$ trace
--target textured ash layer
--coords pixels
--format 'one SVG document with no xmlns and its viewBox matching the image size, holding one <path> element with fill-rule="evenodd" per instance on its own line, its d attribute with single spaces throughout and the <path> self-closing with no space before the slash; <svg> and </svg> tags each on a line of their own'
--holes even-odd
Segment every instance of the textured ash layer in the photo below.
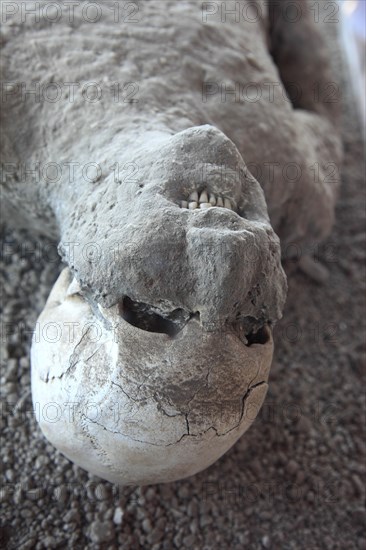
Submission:
<svg viewBox="0 0 366 550">
<path fill-rule="evenodd" d="M 57 184 L 47 180 L 38 186 L 9 177 L 2 194 L 22 212 L 22 222 L 49 233 L 61 236 L 60 253 L 76 274 L 83 287 L 105 306 L 114 304 L 125 295 L 165 311 L 180 307 L 191 313 L 202 310 L 202 321 L 211 324 L 237 315 L 258 320 L 251 328 L 279 318 L 284 299 L 284 281 L 278 264 L 277 240 L 270 232 L 252 224 L 252 236 L 238 232 L 228 235 L 229 217 L 217 228 L 212 211 L 206 214 L 203 225 L 215 226 L 213 252 L 210 231 L 191 227 L 192 215 L 168 209 L 169 188 L 183 189 L 213 181 L 212 171 L 219 171 L 217 186 L 223 188 L 232 171 L 242 180 L 243 161 L 254 170 L 264 190 L 273 227 L 280 235 L 285 253 L 311 248 L 328 233 L 332 223 L 337 180 L 327 181 L 327 166 L 339 160 L 339 147 L 333 124 L 337 117 L 334 104 L 313 100 L 310 83 L 322 84 L 330 79 L 325 47 L 306 10 L 293 35 L 293 27 L 280 17 L 271 26 L 264 3 L 260 3 L 262 18 L 255 23 L 244 21 L 227 26 L 215 19 L 204 24 L 200 7 L 195 2 L 140 2 L 140 23 L 123 27 L 113 24 L 113 10 L 104 10 L 103 20 L 93 25 L 93 36 L 80 16 L 71 26 L 65 17 L 54 28 L 46 23 L 18 25 L 17 17 L 10 18 L 4 29 L 4 79 L 16 82 L 98 82 L 103 92 L 100 102 L 89 103 L 77 93 L 73 102 L 66 98 L 57 102 L 21 101 L 16 87 L 3 114 L 6 138 L 3 153 L 4 162 L 24 161 L 32 166 L 56 162 L 65 167 Z M 223 101 L 221 94 L 202 96 L 208 82 L 224 86 L 256 84 L 261 92 L 261 101 Z M 115 102 L 109 90 L 118 76 L 118 82 L 137 82 L 139 89 L 138 102 Z M 81 167 L 95 161 L 102 168 L 98 180 L 92 183 L 80 177 L 70 184 L 70 164 L 77 161 Z M 303 91 L 299 106 L 309 110 L 294 110 L 286 97 L 278 72 L 284 81 L 294 79 Z M 243 201 L 249 195 L 259 222 L 266 216 L 255 182 L 242 184 Z M 313 40 L 318 47 L 315 63 L 298 44 L 299 36 Z M 137 167 L 131 182 L 119 181 L 113 165 Z M 284 179 L 284 171 L 290 162 L 302 173 L 298 182 Z M 208 122 L 233 140 L 239 152 L 214 128 L 191 129 Z M 271 99 L 263 92 L 274 82 L 278 92 Z M 12 206 L 5 210 L 20 221 Z M 316 179 L 313 172 L 316 162 L 320 171 Z M 28 121 L 19 128 L 14 119 Z M 250 210 L 242 215 L 253 221 Z M 97 261 L 86 252 L 98 254 Z M 206 265 L 212 266 L 210 279 Z M 98 247 L 87 247 L 91 241 Z"/>
<path fill-rule="evenodd" d="M 79 203 L 83 205 L 83 212 L 77 217 L 72 210 L 70 224 L 64 235 L 64 242 L 69 243 L 76 234 L 81 245 L 74 248 L 70 259 L 71 246 L 61 245 L 64 259 L 74 269 L 83 289 L 87 290 L 104 306 L 108 307 L 120 301 L 124 296 L 154 306 L 166 314 L 180 307 L 190 314 L 200 313 L 201 323 L 212 331 L 225 322 L 233 322 L 240 317 L 250 317 L 257 320 L 259 326 L 268 321 L 274 322 L 281 314 L 285 296 L 285 285 L 280 264 L 279 243 L 269 224 L 263 196 L 257 182 L 246 172 L 236 149 L 222 133 L 208 126 L 183 131 L 171 138 L 139 144 L 128 153 L 140 168 L 136 184 L 111 190 L 111 178 L 101 184 L 93 202 L 80 192 Z M 207 187 L 212 191 L 232 197 L 238 206 L 241 216 L 226 209 L 213 208 L 202 212 L 193 212 L 182 209 L 177 205 L 193 191 Z M 97 242 L 98 261 L 89 261 L 82 243 Z M 222 164 L 235 167 L 222 178 L 220 170 Z M 108 219 L 108 228 L 98 221 Z"/>
<path fill-rule="evenodd" d="M 262 165 L 269 153 L 268 139 L 255 133 L 263 121 L 280 127 L 279 115 L 286 120 L 291 116 L 290 104 L 282 98 L 281 106 L 253 104 L 249 113 L 245 104 L 227 105 L 220 101 L 202 102 L 202 83 L 213 76 L 221 81 L 243 72 L 243 81 L 278 80 L 275 67 L 266 48 L 263 32 L 256 38 L 256 29 L 233 29 L 234 37 L 223 33 L 220 24 L 204 25 L 199 6 L 188 2 L 183 5 L 142 2 L 142 22 L 124 29 L 112 24 L 112 13 L 93 27 L 93 39 L 82 20 L 71 27 L 62 20 L 55 31 L 44 23 L 20 27 L 11 18 L 5 29 L 4 76 L 10 81 L 73 82 L 98 81 L 104 91 L 116 80 L 137 81 L 140 89 L 137 103 L 117 103 L 106 92 L 98 103 L 89 103 L 78 96 L 74 102 L 19 102 L 19 95 L 9 95 L 10 108 L 3 113 L 6 139 L 3 157 L 6 163 L 21 159 L 32 165 L 55 161 L 63 166 L 77 161 L 82 167 L 93 161 L 102 167 L 100 178 L 92 183 L 82 178 L 70 183 L 68 169 L 63 171 L 57 184 L 46 180 L 36 187 L 30 181 L 18 183 L 10 178 L 4 188 L 5 198 L 25 209 L 24 224 L 30 216 L 39 220 L 32 225 L 61 237 L 60 251 L 64 260 L 74 271 L 83 288 L 105 306 L 114 305 L 125 295 L 166 312 L 180 307 L 190 314 L 200 311 L 202 323 L 215 325 L 241 317 L 255 319 L 252 329 L 279 318 L 284 303 L 285 285 L 279 262 L 278 242 L 268 223 L 265 205 L 257 184 L 250 174 L 244 175 L 245 165 L 239 152 L 218 128 L 232 138 L 245 159 Z M 193 216 L 176 209 L 170 201 L 180 194 L 180 199 L 186 198 L 186 193 L 207 184 L 241 203 L 242 221 L 218 211 Z M 127 182 L 116 179 L 115 165 L 136 167 L 136 172 Z M 260 71 L 247 61 L 243 38 L 257 52 Z M 235 134 L 234 123 L 230 132 L 226 121 L 236 121 L 239 115 L 246 127 L 245 138 Z M 239 62 L 234 40 L 243 50 L 243 59 Z M 28 121 L 18 129 L 14 117 Z M 163 40 L 167 53 L 163 60 L 160 51 Z M 292 135 L 285 138 L 291 144 L 296 138 Z M 90 259 L 88 251 L 99 256 Z M 213 126 L 195 127 L 208 122 Z M 41 60 L 34 56 L 33 45 Z"/>
<path fill-rule="evenodd" d="M 286 25 L 281 16 L 271 29 L 265 2 L 259 2 L 263 18 L 251 24 L 243 19 L 237 24 L 223 24 L 218 18 L 203 24 L 201 7 L 195 2 L 139 2 L 141 22 L 124 26 L 113 24 L 113 10 L 104 10 L 103 20 L 93 26 L 93 34 L 80 16 L 71 27 L 65 17 L 56 25 L 57 32 L 43 21 L 37 25 L 18 26 L 13 17 L 4 28 L 4 78 L 9 81 L 72 82 L 98 82 L 104 92 L 115 82 L 137 82 L 139 89 L 136 102 L 114 102 L 111 93 L 104 93 L 100 101 L 88 104 L 77 93 L 75 102 L 64 101 L 38 104 L 21 102 L 17 93 L 9 97 L 9 109 L 3 114 L 6 132 L 5 159 L 11 162 L 21 159 L 34 163 L 79 161 L 82 166 L 93 160 L 102 166 L 101 180 L 93 185 L 82 184 L 90 196 L 112 173 L 111 166 L 122 159 L 135 137 L 140 141 L 148 131 L 161 132 L 167 136 L 198 125 L 209 123 L 223 131 L 237 146 L 246 164 L 251 165 L 265 192 L 273 226 L 284 242 L 297 242 L 306 247 L 309 241 L 322 239 L 329 231 L 332 224 L 337 178 L 329 182 L 327 166 L 339 160 L 339 145 L 334 128 L 337 104 L 314 99 L 313 85 L 322 86 L 332 80 L 327 64 L 326 50 L 316 27 L 305 9 L 298 25 Z M 83 218 L 83 205 L 78 205 L 81 185 L 66 185 L 65 170 L 59 187 L 46 182 L 43 189 L 11 183 L 9 193 L 20 203 L 30 202 L 22 221 L 38 214 L 41 220 L 52 217 L 51 207 L 62 230 L 67 230 L 64 224 L 72 204 L 76 218 Z M 229 89 L 237 84 L 241 90 L 251 82 L 259 86 L 261 100 L 223 101 L 220 93 L 203 97 L 203 85 L 210 82 Z M 296 82 L 302 92 L 298 107 L 308 111 L 294 110 L 285 96 L 279 73 L 284 81 Z M 302 176 L 295 184 L 283 176 L 288 163 L 296 163 Z M 318 55 L 309 57 L 309 48 L 299 47 L 305 39 L 313 43 Z M 15 117 L 21 117 L 29 123 L 17 129 L 13 123 Z M 269 84 L 276 84 L 277 92 L 272 99 L 266 91 Z M 319 161 L 319 177 L 314 181 L 313 165 Z M 60 186 L 64 200 L 60 202 Z M 273 62 L 269 47 L 278 65 Z M 41 199 L 36 203 L 28 197 Z"/>
</svg>

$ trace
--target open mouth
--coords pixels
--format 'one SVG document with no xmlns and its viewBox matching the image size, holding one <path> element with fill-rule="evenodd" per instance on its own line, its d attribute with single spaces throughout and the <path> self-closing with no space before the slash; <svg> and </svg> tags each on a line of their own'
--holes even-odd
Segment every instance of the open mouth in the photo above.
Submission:
<svg viewBox="0 0 366 550">
<path fill-rule="evenodd" d="M 213 207 L 225 208 L 229 210 L 236 211 L 233 201 L 228 198 L 209 192 L 205 189 L 202 192 L 194 191 L 188 196 L 187 200 L 181 200 L 179 204 L 181 208 L 185 208 L 190 210 L 203 209 L 201 210 L 207 209 Z"/>
<path fill-rule="evenodd" d="M 200 312 L 190 313 L 180 308 L 177 308 L 167 315 L 163 315 L 157 311 L 157 308 L 145 303 L 137 302 L 125 296 L 119 305 L 119 314 L 125 321 L 135 327 L 148 332 L 166 334 L 171 337 L 176 336 L 192 318 L 199 321 L 200 317 Z M 236 322 L 223 324 L 222 331 L 236 335 L 241 341 L 245 345 L 249 347 L 254 344 L 263 345 L 270 341 L 270 329 L 267 323 L 257 330 L 247 331 L 245 327 L 247 326 L 246 319 L 238 319 Z"/>
</svg>

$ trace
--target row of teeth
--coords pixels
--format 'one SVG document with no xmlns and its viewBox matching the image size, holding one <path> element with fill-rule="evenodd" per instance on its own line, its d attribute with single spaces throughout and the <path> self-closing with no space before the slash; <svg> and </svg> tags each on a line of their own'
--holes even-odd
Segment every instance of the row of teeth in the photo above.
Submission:
<svg viewBox="0 0 366 550">
<path fill-rule="evenodd" d="M 205 209 L 213 207 L 213 206 L 226 208 L 231 210 L 235 210 L 234 209 L 230 200 L 229 199 L 220 197 L 221 196 L 216 197 L 213 193 L 209 193 L 205 190 L 199 195 L 197 191 L 192 192 L 189 196 L 187 201 L 181 201 L 180 204 L 181 208 L 186 208 L 191 210 L 200 209 Z"/>
</svg>

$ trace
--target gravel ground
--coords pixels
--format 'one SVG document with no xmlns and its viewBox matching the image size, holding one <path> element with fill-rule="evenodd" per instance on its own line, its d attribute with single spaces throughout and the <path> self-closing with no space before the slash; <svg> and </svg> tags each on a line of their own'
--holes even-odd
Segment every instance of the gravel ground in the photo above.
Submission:
<svg viewBox="0 0 366 550">
<path fill-rule="evenodd" d="M 337 210 L 337 223 L 329 239 L 317 251 L 318 260 L 330 271 L 329 283 L 319 286 L 299 272 L 293 262 L 285 266 L 289 279 L 289 294 L 284 317 L 275 330 L 276 353 L 271 373 L 270 388 L 264 407 L 250 430 L 225 456 L 203 473 L 178 483 L 140 488 L 119 488 L 89 475 L 73 465 L 44 440 L 32 413 L 29 366 L 30 333 L 60 268 L 53 245 L 41 240 L 36 241 L 26 234 L 3 229 L 4 257 L 0 265 L 4 289 L 1 349 L 2 439 L 2 521 L 1 547 L 10 549 L 79 548 L 170 549 L 175 548 L 206 549 L 366 549 L 365 526 L 365 402 L 362 384 L 364 375 L 365 253 L 364 241 L 365 167 L 362 161 L 363 146 L 355 112 L 348 106 L 343 121 L 345 155 L 342 190 Z"/>
</svg>

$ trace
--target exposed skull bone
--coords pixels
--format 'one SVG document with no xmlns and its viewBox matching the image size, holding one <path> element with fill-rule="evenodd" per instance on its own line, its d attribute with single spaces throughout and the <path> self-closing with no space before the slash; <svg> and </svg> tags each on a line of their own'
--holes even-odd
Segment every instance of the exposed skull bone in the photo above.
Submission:
<svg viewBox="0 0 366 550">
<path fill-rule="evenodd" d="M 249 346 L 244 344 L 236 333 L 205 332 L 196 318 L 192 318 L 175 337 L 144 331 L 123 320 L 117 306 L 101 311 L 106 323 L 96 317 L 86 300 L 79 294 L 68 294 L 71 272 L 66 268 L 55 285 L 39 321 L 42 329 L 49 323 L 75 322 L 74 344 L 70 344 L 69 333 L 56 346 L 33 343 L 32 352 L 32 376 L 33 398 L 39 412 L 39 422 L 46 437 L 66 456 L 91 472 L 118 484 L 146 484 L 171 481 L 194 474 L 208 466 L 223 454 L 248 428 L 258 413 L 266 393 L 273 348 L 271 332 L 267 326 L 262 329 L 260 339 Z"/>
</svg>

